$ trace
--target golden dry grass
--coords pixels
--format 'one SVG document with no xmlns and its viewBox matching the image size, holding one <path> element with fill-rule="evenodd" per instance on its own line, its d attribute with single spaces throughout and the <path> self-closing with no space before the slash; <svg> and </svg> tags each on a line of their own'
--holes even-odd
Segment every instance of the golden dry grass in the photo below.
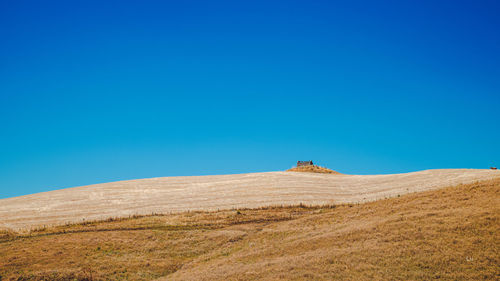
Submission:
<svg viewBox="0 0 500 281">
<path fill-rule="evenodd" d="M 498 280 L 500 276 L 500 206 L 500 178 L 477 183 L 412 194 L 371 203 L 316 207 L 299 206 L 233 210 L 214 212 L 194 212 L 171 215 L 155 215 L 43 228 L 24 233 L 5 232 L 0 235 L 0 276 L 5 280 L 147 280 L 158 278 L 162 280 L 429 280 L 433 279 L 452 280 Z"/>
<path fill-rule="evenodd" d="M 290 169 L 289 169 L 286 171 L 293 172 L 305 172 L 316 173 L 335 174 L 342 174 L 328 168 L 315 165 L 309 165 L 311 166 L 306 166 L 294 167 Z"/>
</svg>

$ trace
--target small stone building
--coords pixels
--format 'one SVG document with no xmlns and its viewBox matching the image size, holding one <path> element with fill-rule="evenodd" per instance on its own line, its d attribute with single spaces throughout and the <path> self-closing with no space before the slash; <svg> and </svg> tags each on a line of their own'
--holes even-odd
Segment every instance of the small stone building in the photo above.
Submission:
<svg viewBox="0 0 500 281">
<path fill-rule="evenodd" d="M 297 167 L 308 166 L 313 166 L 313 162 L 310 160 L 308 161 L 297 161 Z"/>
</svg>

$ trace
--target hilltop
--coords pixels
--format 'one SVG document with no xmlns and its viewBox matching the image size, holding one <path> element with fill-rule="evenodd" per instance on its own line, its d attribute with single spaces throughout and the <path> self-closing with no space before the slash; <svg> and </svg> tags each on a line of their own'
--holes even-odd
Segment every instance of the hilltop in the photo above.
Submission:
<svg viewBox="0 0 500 281">
<path fill-rule="evenodd" d="M 361 204 L 346 204 L 322 206 L 311 206 L 276 207 L 205 212 L 186 212 L 178 214 L 131 217 L 37 229 L 27 233 L 5 232 L 0 238 L 0 276 L 7 280 L 151 280 L 285 280 L 428 280 L 434 279 L 455 280 L 496 280 L 500 273 L 499 263 L 500 178 L 475 183 L 444 188 Z"/>
<path fill-rule="evenodd" d="M 397 196 L 409 193 L 430 190 L 452 185 L 472 183 L 476 181 L 500 177 L 500 171 L 469 169 L 444 169 L 440 170 L 429 170 L 402 174 L 382 175 L 348 175 L 321 173 L 275 172 L 228 175 L 154 178 L 114 182 L 71 188 L 5 199 L 0 199 L 0 227 L 16 230 L 42 226 L 56 225 L 117 217 L 124 217 L 154 213 L 165 214 L 189 211 L 212 211 L 236 208 L 256 208 L 270 206 L 286 206 L 302 204 L 311 205 L 324 205 L 366 202 Z"/>
<path fill-rule="evenodd" d="M 335 174 L 341 174 L 328 168 L 315 165 L 310 165 L 308 166 L 298 166 L 287 170 L 287 171 L 292 172 L 307 172 L 316 173 Z"/>
</svg>

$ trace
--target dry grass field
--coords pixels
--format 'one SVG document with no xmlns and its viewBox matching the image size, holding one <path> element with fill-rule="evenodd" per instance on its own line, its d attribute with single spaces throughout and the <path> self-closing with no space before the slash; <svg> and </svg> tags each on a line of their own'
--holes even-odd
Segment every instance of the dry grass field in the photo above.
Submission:
<svg viewBox="0 0 500 281">
<path fill-rule="evenodd" d="M 134 215 L 144 215 L 154 213 L 169 213 L 189 211 L 212 211 L 236 208 L 256 208 L 275 205 L 296 205 L 301 203 L 309 205 L 322 205 L 365 202 L 416 192 L 435 189 L 453 185 L 470 183 L 480 180 L 485 180 L 500 176 L 500 171 L 472 169 L 442 169 L 400 174 L 376 175 L 354 175 L 296 172 L 275 172 L 228 175 L 156 178 L 114 182 L 80 187 L 70 188 L 0 200 L 0 228 L 20 229 L 43 225 L 53 225 L 80 222 L 84 220 L 101 220 L 110 217 L 126 217 Z"/>
<path fill-rule="evenodd" d="M 0 276 L 5 280 L 269 280 L 500 280 L 500 178 L 475 183 L 404 195 L 399 197 L 360 204 L 347 204 L 317 207 L 298 206 L 186 213 L 125 218 L 58 226 L 23 232 L 4 231 L 0 236 Z"/>
</svg>

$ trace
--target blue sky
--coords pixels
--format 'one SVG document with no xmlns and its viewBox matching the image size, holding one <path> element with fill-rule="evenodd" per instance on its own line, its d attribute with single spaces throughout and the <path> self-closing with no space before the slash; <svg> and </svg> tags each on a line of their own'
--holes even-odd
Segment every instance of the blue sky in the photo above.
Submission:
<svg viewBox="0 0 500 281">
<path fill-rule="evenodd" d="M 311 160 L 344 173 L 362 174 L 395 173 L 436 168 L 484 168 L 500 164 L 500 16 L 500 2 L 494 1 L 0 1 L 0 198 L 103 182 L 148 177 L 239 173 L 283 170 L 291 167 L 297 160 Z"/>
</svg>

